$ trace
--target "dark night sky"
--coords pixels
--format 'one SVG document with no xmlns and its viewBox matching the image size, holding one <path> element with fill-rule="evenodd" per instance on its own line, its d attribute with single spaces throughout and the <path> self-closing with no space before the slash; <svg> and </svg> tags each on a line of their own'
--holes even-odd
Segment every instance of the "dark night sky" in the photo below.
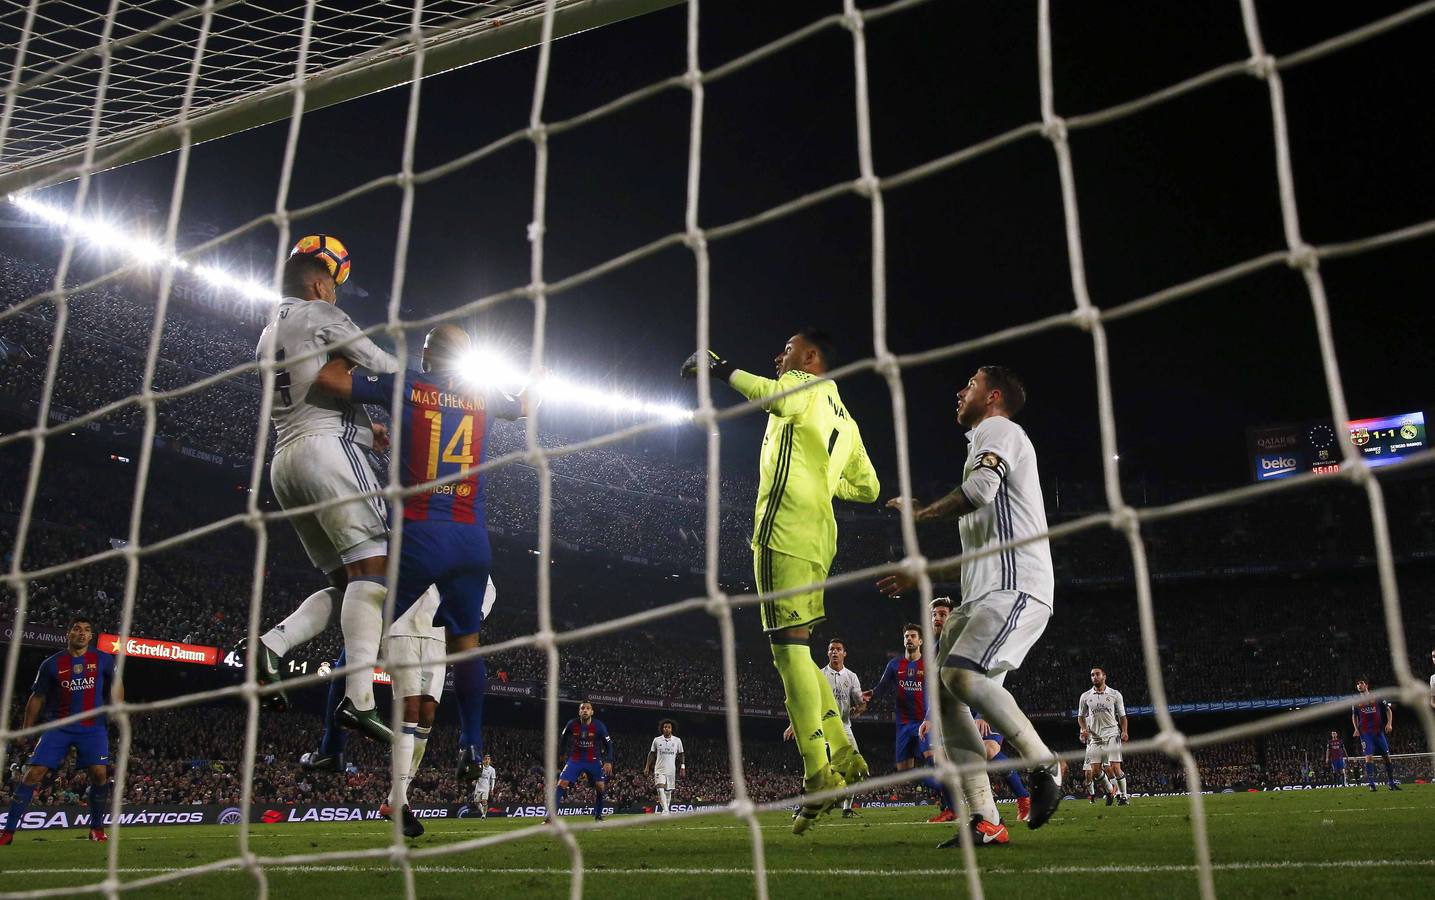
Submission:
<svg viewBox="0 0 1435 900">
<path fill-rule="evenodd" d="M 1092 301 L 1107 307 L 1283 246 L 1268 95 L 1264 82 L 1243 76 L 1071 138 Z M 1328 414 L 1309 301 L 1299 275 L 1282 266 L 1109 327 L 1123 467 L 1135 475 L 1234 484 L 1246 481 L 1245 426 Z M 1073 307 L 1055 157 L 1047 141 L 1031 138 L 886 196 L 890 341 L 898 353 L 929 349 Z M 1287 73 L 1285 84 L 1304 237 L 1313 244 L 1351 239 L 1435 217 L 1434 118 L 1421 86 L 1435 83 L 1435 16 Z M 933 2 L 868 26 L 877 171 L 896 172 L 1039 118 L 1035 11 L 1033 4 Z M 707 89 L 701 221 L 721 225 L 857 174 L 851 37 L 834 28 Z M 713 345 L 738 365 L 765 373 L 786 336 L 806 322 L 830 329 L 848 360 L 871 354 L 869 217 L 865 200 L 848 196 L 712 246 Z M 675 90 L 551 141 L 547 252 L 550 282 L 683 227 L 690 95 Z M 1057 3 L 1053 21 L 1057 111 L 1068 116 L 1123 101 L 1247 55 L 1237 3 L 1144 4 Z M 406 315 L 427 314 L 528 281 L 533 151 L 525 142 L 418 191 L 405 302 Z M 694 258 L 680 246 L 552 299 L 548 322 L 549 360 L 562 374 L 687 397 L 674 372 L 695 342 Z M 953 392 L 977 364 L 1000 360 L 1026 373 L 1032 398 L 1024 418 L 1049 472 L 1081 479 L 1100 475 L 1091 339 L 1066 329 L 907 373 L 917 478 L 951 480 L 964 446 L 951 415 Z M 1352 415 L 1369 416 L 1431 407 L 1429 239 L 1324 265 Z M 684 68 L 686 11 L 680 6 L 556 43 L 545 119 L 563 119 Z M 522 52 L 430 79 L 423 85 L 419 168 L 442 162 L 527 124 L 536 52 Z M 407 87 L 307 115 L 290 206 L 318 201 L 399 166 Z M 186 193 L 185 219 L 229 228 L 272 208 L 286 127 L 281 123 L 197 148 Z M 400 197 L 392 188 L 346 204 L 296 228 L 341 234 L 354 254 L 356 279 L 374 294 L 344 302 L 362 324 L 381 318 L 390 276 Z M 840 3 L 704 3 L 701 58 L 708 69 L 841 7 Z M 1405 4 L 1265 4 L 1259 6 L 1268 51 L 1285 54 L 1392 12 Z M 866 374 L 841 385 L 887 486 L 895 491 L 894 441 L 885 385 Z M 109 211 L 167 197 L 172 157 L 102 175 L 94 196 Z M 474 322 L 484 336 L 527 347 L 532 311 L 521 300 Z M 759 423 L 755 416 L 723 428 L 731 460 L 751 461 Z M 701 444 L 692 433 L 676 442 L 686 451 Z"/>
</svg>

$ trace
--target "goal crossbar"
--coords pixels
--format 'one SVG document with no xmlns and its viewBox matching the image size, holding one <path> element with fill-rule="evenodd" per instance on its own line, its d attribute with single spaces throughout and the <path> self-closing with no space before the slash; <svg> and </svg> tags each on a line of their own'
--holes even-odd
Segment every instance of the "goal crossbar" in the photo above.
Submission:
<svg viewBox="0 0 1435 900">
<path fill-rule="evenodd" d="M 282 80 L 258 90 L 235 95 L 182 123 L 176 114 L 156 118 L 101 136 L 96 143 L 93 172 L 108 170 L 178 150 L 186 130 L 193 145 L 284 120 L 293 114 L 293 80 Z M 425 78 L 535 46 L 542 40 L 543 2 L 516 0 L 500 4 L 483 4 L 476 14 L 425 35 L 421 75 Z M 304 81 L 304 112 L 310 112 L 408 83 L 414 78 L 414 44 L 402 28 L 388 42 L 364 54 L 314 74 Z M 0 159 L 0 196 L 78 178 L 84 162 L 83 141 L 34 156 L 6 151 Z M 551 32 L 555 40 L 675 5 L 683 0 L 569 0 L 556 4 Z M 23 122 L 27 88 L 64 77 L 54 73 L 83 66 L 93 53 L 63 62 L 26 83 L 10 87 L 5 102 L 14 106 L 12 128 Z"/>
</svg>

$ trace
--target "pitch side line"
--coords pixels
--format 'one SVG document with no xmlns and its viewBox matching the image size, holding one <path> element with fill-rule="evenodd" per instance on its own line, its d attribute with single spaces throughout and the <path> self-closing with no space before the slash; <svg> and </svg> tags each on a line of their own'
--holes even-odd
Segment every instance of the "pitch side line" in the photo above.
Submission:
<svg viewBox="0 0 1435 900">
<path fill-rule="evenodd" d="M 1409 860 L 1277 861 L 1225 863 L 1212 864 L 1214 871 L 1383 868 L 1435 867 L 1435 859 Z M 1111 873 L 1128 874 L 1190 873 L 1197 870 L 1196 865 L 1119 865 L 1077 866 L 1073 865 L 1029 868 L 982 867 L 982 875 L 1054 875 Z M 768 876 L 816 876 L 830 874 L 848 877 L 938 876 L 962 872 L 962 867 L 910 869 L 835 869 L 829 868 L 767 869 Z M 713 868 L 653 867 L 649 868 L 587 868 L 584 875 L 667 876 L 702 876 L 721 875 L 751 877 L 755 874 L 751 868 L 733 867 Z M 412 867 L 416 874 L 544 875 L 571 877 L 570 868 L 530 867 L 416 866 Z M 297 873 L 331 873 L 392 872 L 393 866 L 325 865 L 263 866 L 266 872 Z M 0 875 L 47 874 L 100 874 L 109 871 L 102 867 L 0 869 Z M 181 871 L 180 867 L 119 867 L 116 871 L 122 873 L 164 873 Z M 223 872 L 243 873 L 243 868 L 237 865 Z"/>
</svg>

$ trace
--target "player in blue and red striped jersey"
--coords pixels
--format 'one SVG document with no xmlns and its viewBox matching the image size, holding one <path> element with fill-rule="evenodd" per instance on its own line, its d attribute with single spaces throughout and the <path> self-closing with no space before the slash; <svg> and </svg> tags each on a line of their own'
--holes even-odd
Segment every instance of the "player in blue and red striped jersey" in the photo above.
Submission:
<svg viewBox="0 0 1435 900">
<path fill-rule="evenodd" d="M 1332 730 L 1330 734 L 1325 759 L 1332 772 L 1332 784 L 1334 784 L 1338 775 L 1340 785 L 1349 786 L 1346 764 L 1345 746 L 1337 731 Z"/>
<path fill-rule="evenodd" d="M 114 678 L 115 656 L 89 647 L 94 628 L 88 617 L 73 618 L 67 633 L 68 648 L 48 657 L 40 666 L 23 715 L 22 728 L 32 728 L 43 709 L 47 722 L 98 710 L 107 703 L 107 690 L 116 702 L 124 700 L 121 686 Z M 50 772 L 63 764 L 72 746 L 76 749 L 76 765 L 88 769 L 91 786 L 88 793 L 90 812 L 89 840 L 103 842 L 108 839 L 102 821 L 108 796 L 110 758 L 105 714 L 99 713 L 43 732 L 30 755 L 23 776 L 14 784 L 13 799 L 0 836 L 0 846 L 10 844 L 37 787 Z"/>
<path fill-rule="evenodd" d="M 567 740 L 568 754 L 567 761 L 559 776 L 554 805 L 561 805 L 567 790 L 585 774 L 595 791 L 594 819 L 602 822 L 606 781 L 612 776 L 613 743 L 606 726 L 594 717 L 594 710 L 590 701 L 584 700 L 579 703 L 577 718 L 568 721 L 559 735 L 560 746 Z"/>
<path fill-rule="evenodd" d="M 1355 736 L 1361 740 L 1364 753 L 1364 766 L 1369 789 L 1376 792 L 1375 769 L 1372 758 L 1377 752 L 1382 756 L 1386 769 L 1389 789 L 1397 791 L 1401 789 L 1395 777 L 1386 736 L 1393 732 L 1393 705 L 1387 701 L 1378 701 L 1368 696 L 1369 688 L 1367 679 L 1362 679 L 1355 685 L 1360 696 L 1358 703 L 1352 707 L 1352 721 Z"/>
<path fill-rule="evenodd" d="M 333 359 L 321 369 L 315 383 L 324 393 L 355 402 L 386 406 L 392 402 L 395 379 L 401 377 L 401 408 L 394 416 L 401 446 L 401 483 L 406 487 L 429 484 L 425 490 L 406 497 L 398 583 L 394 592 L 394 619 L 404 614 L 431 585 L 438 587 L 440 602 L 433 622 L 447 630 L 447 651 L 455 653 L 479 647 L 484 599 L 492 563 L 484 510 L 484 476 L 475 469 L 485 460 L 489 425 L 494 418 L 515 419 L 528 415 L 528 400 L 470 384 L 464 371 L 473 349 L 464 329 L 447 323 L 433 328 L 426 337 L 419 370 L 410 369 L 402 375 L 356 372 L 347 359 Z M 471 782 L 480 773 L 482 756 L 482 710 L 487 677 L 483 657 L 474 657 L 453 664 L 454 685 L 460 716 L 459 779 Z M 335 716 L 343 723 L 345 711 L 342 705 Z"/>
<path fill-rule="evenodd" d="M 904 655 L 890 660 L 881 677 L 871 690 L 863 692 L 862 699 L 866 705 L 890 692 L 895 692 L 894 702 L 896 731 L 895 744 L 895 767 L 897 771 L 905 771 L 917 765 L 932 766 L 932 752 L 927 734 L 928 705 L 926 700 L 925 663 L 922 654 L 922 639 L 919 625 L 908 623 L 903 630 Z M 928 821 L 952 821 L 955 815 L 947 790 L 937 779 L 927 778 L 921 782 L 940 797 L 939 813 Z"/>
</svg>

